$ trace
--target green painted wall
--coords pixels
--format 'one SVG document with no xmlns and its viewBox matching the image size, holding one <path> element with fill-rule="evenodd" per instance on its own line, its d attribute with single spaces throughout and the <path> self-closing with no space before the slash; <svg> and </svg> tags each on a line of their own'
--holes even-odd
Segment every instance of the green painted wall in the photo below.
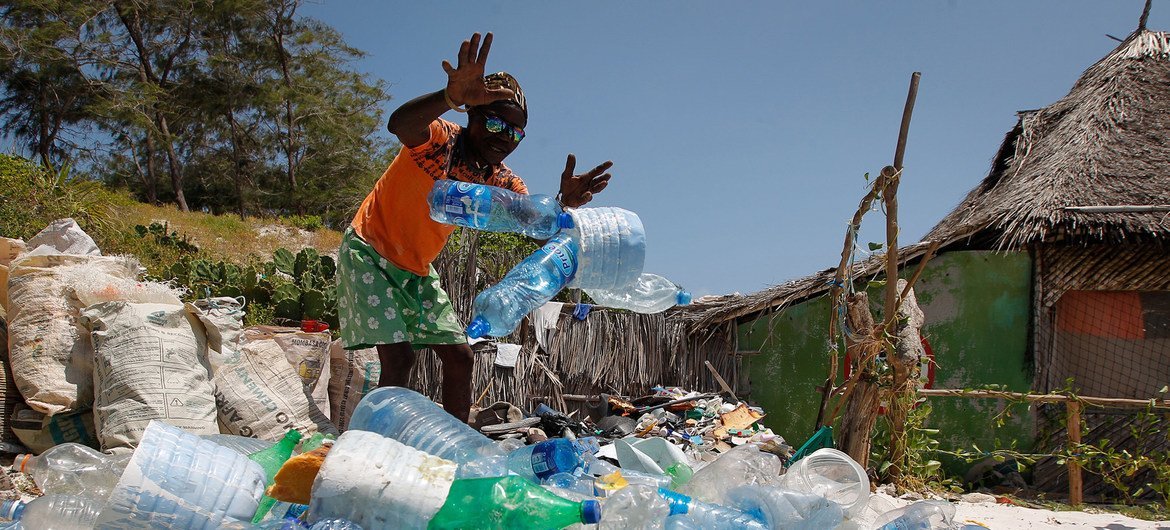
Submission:
<svg viewBox="0 0 1170 530">
<path fill-rule="evenodd" d="M 972 388 L 995 384 L 1013 391 L 1028 391 L 1031 384 L 1031 367 L 1027 356 L 1030 309 L 1031 261 L 1025 253 L 949 252 L 933 258 L 914 289 L 926 319 L 924 330 L 936 357 L 936 388 Z M 738 328 L 740 351 L 760 351 L 744 360 L 751 387 L 751 398 L 768 412 L 765 424 L 797 446 L 809 436 L 815 421 L 821 395 L 814 389 L 825 380 L 827 367 L 828 299 L 824 296 L 742 324 Z M 994 418 L 1002 408 L 998 400 L 974 400 L 962 398 L 931 398 L 933 412 L 928 425 L 940 429 L 938 438 L 943 449 L 971 449 L 973 443 L 984 449 L 996 446 L 1007 447 L 1014 438 L 1021 449 L 1029 448 L 1033 435 L 1032 418 L 1019 406 L 1003 427 L 995 427 Z M 880 306 L 881 293 L 873 290 L 870 300 Z"/>
</svg>

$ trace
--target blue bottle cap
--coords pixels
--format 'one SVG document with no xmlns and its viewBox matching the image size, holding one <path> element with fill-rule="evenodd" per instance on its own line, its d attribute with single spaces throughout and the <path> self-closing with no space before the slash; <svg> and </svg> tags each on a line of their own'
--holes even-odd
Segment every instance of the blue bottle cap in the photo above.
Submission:
<svg viewBox="0 0 1170 530">
<path fill-rule="evenodd" d="M 677 297 L 677 305 L 689 305 L 692 301 L 692 296 L 690 292 L 683 290 L 679 290 Z"/>
<path fill-rule="evenodd" d="M 486 335 L 490 330 L 490 324 L 483 316 L 476 316 L 466 328 L 466 333 L 469 338 L 477 339 Z"/>
<path fill-rule="evenodd" d="M 601 504 L 595 500 L 585 500 L 581 502 L 582 522 L 585 524 L 597 524 L 601 518 Z"/>
<path fill-rule="evenodd" d="M 689 496 L 661 487 L 658 490 L 660 496 L 668 502 L 670 509 L 669 515 L 684 514 L 689 512 L 691 500 Z"/>
<path fill-rule="evenodd" d="M 559 228 L 564 229 L 571 229 L 575 227 L 575 224 L 571 215 L 564 212 L 558 215 L 558 224 Z"/>
</svg>

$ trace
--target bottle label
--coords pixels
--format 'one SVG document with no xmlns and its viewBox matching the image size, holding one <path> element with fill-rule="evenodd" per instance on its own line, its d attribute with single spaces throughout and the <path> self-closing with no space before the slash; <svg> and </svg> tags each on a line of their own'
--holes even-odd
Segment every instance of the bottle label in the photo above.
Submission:
<svg viewBox="0 0 1170 530">
<path fill-rule="evenodd" d="M 454 225 L 480 229 L 487 227 L 491 208 L 491 191 L 489 186 L 457 181 L 454 186 L 449 187 L 442 208 Z"/>
<path fill-rule="evenodd" d="M 554 451 L 557 449 L 551 444 L 538 444 L 533 447 L 531 455 L 531 463 L 532 469 L 537 478 L 543 480 L 557 473 L 568 471 L 557 468 L 554 458 Z"/>
<path fill-rule="evenodd" d="M 560 274 L 566 283 L 575 275 L 577 264 L 576 257 L 567 244 L 558 244 L 558 240 L 554 240 L 545 244 L 541 250 L 552 258 L 552 261 L 557 265 L 556 269 Z"/>
</svg>

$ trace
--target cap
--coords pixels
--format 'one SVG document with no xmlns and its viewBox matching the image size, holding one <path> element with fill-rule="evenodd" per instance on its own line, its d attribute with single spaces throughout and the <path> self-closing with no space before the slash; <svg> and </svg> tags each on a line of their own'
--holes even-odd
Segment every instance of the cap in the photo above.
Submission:
<svg viewBox="0 0 1170 530">
<path fill-rule="evenodd" d="M 692 301 L 692 296 L 690 292 L 683 290 L 679 290 L 677 297 L 677 305 L 689 305 Z"/>
<path fill-rule="evenodd" d="M 581 502 L 581 519 L 584 524 L 597 524 L 601 518 L 601 503 L 595 500 L 585 500 Z"/>
<path fill-rule="evenodd" d="M 465 332 L 469 338 L 477 339 L 483 337 L 490 331 L 491 325 L 483 316 L 476 316 L 467 327 Z"/>
<path fill-rule="evenodd" d="M 567 212 L 563 212 L 558 215 L 558 224 L 559 228 L 564 229 L 571 229 L 575 227 L 575 224 L 571 215 Z"/>
</svg>

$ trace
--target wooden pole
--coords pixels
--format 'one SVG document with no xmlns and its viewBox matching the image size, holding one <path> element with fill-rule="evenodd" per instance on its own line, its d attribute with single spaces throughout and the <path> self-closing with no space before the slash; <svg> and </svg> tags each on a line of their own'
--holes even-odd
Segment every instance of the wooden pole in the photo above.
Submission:
<svg viewBox="0 0 1170 530">
<path fill-rule="evenodd" d="M 1081 403 L 1075 400 L 1071 400 L 1066 403 L 1067 411 L 1067 429 L 1070 451 L 1074 451 L 1081 442 Z M 1067 462 L 1069 473 L 1069 504 L 1075 506 L 1083 503 L 1083 482 L 1081 466 L 1075 459 L 1069 458 Z"/>
</svg>

